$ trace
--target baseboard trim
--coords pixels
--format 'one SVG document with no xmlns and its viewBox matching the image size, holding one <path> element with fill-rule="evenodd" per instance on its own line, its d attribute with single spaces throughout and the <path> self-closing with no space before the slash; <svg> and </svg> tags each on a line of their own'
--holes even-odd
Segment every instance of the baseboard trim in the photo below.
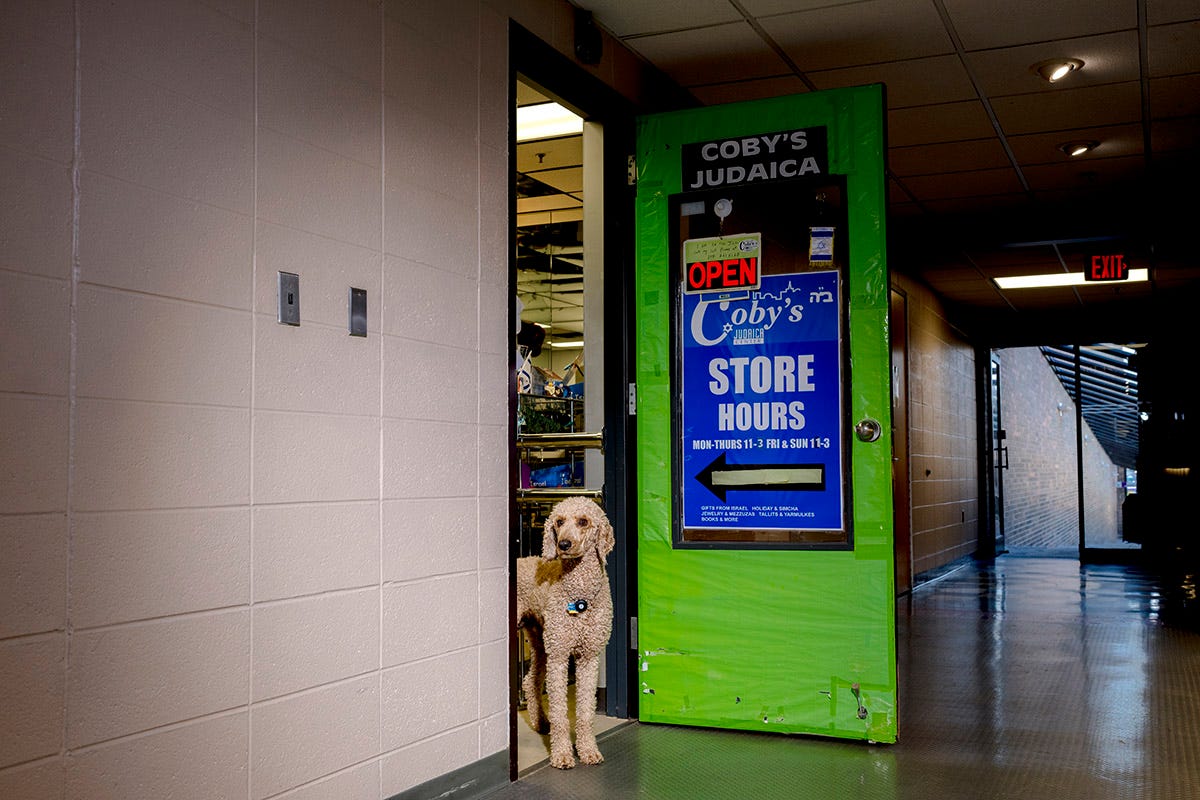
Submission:
<svg viewBox="0 0 1200 800">
<path fill-rule="evenodd" d="M 509 783 L 509 753 L 506 749 L 392 796 L 387 800 L 475 800 L 493 792 Z"/>
</svg>

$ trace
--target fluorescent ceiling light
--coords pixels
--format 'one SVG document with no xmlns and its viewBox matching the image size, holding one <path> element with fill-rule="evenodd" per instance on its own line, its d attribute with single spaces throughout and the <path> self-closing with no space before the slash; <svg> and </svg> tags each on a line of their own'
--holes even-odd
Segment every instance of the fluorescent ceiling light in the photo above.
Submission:
<svg viewBox="0 0 1200 800">
<path fill-rule="evenodd" d="M 583 119 L 557 103 L 552 102 L 518 107 L 517 112 L 517 141 L 524 141 L 549 138 L 581 133 Z"/>
<path fill-rule="evenodd" d="M 1003 277 L 997 277 L 992 279 L 1000 289 L 1039 288 L 1073 286 L 1091 283 L 1098 285 L 1119 284 L 1148 281 L 1148 269 L 1144 268 L 1129 269 L 1129 279 L 1122 281 L 1086 281 L 1083 272 Z"/>
<path fill-rule="evenodd" d="M 584 340 L 570 340 L 568 341 L 559 341 L 550 343 L 550 347 L 558 349 L 580 349 L 584 347 Z"/>
</svg>

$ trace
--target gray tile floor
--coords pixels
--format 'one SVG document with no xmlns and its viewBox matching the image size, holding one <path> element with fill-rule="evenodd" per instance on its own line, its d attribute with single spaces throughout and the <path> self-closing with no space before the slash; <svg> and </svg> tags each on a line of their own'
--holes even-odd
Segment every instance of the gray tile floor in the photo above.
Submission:
<svg viewBox="0 0 1200 800">
<path fill-rule="evenodd" d="M 850 742 L 631 723 L 609 731 L 601 741 L 606 763 L 567 771 L 541 768 L 490 796 L 487 800 L 585 800 L 618 798 L 712 800 L 768 798 L 895 800 L 946 798 L 1044 800 L 1193 800 L 1200 797 L 1200 647 L 1195 578 L 1182 574 L 1166 584 L 1134 566 L 1088 565 L 1061 558 L 1002 557 L 994 563 L 970 564 L 918 589 L 898 604 L 898 653 L 900 676 L 900 742 L 889 747 Z"/>
</svg>

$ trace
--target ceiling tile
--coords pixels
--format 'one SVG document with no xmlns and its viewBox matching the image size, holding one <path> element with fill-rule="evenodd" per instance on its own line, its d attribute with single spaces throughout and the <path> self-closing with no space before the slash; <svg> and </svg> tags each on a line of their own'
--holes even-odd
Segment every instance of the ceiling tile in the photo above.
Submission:
<svg viewBox="0 0 1200 800">
<path fill-rule="evenodd" d="M 1008 157 L 998 139 L 994 137 L 981 140 L 888 148 L 888 166 L 896 175 L 903 176 L 928 174 L 934 172 L 957 172 L 1005 167 L 1010 164 Z"/>
<path fill-rule="evenodd" d="M 969 77 L 956 54 L 892 62 L 872 66 L 864 66 L 806 73 L 819 90 L 863 85 L 880 82 L 885 84 L 888 108 L 897 108 L 973 99 L 977 96 Z"/>
<path fill-rule="evenodd" d="M 989 138 L 996 134 L 980 101 L 966 101 L 932 106 L 915 107 L 888 111 L 888 141 L 890 146 L 904 146 Z"/>
<path fill-rule="evenodd" d="M 546 196 L 517 198 L 517 213 L 521 214 L 530 212 L 558 210 L 582 207 L 582 200 L 567 194 L 555 194 Z"/>
<path fill-rule="evenodd" d="M 525 174 L 561 192 L 580 193 L 583 189 L 583 171 L 581 166 L 577 167 L 540 171 L 533 171 Z"/>
<path fill-rule="evenodd" d="M 952 198 L 933 200 L 923 204 L 927 210 L 939 214 L 959 218 L 981 214 L 988 214 L 1001 210 L 1027 207 L 1030 202 L 1029 196 L 1023 192 L 1001 195 Z"/>
<path fill-rule="evenodd" d="M 1200 37 L 1198 0 L 865 0 L 640 0 L 571 0 L 595 11 L 598 20 L 637 52 L 625 54 L 631 64 L 646 58 L 687 88 L 701 103 L 712 104 L 804 93 L 809 85 L 825 89 L 882 82 L 888 93 L 889 226 L 897 241 L 930 241 L 919 254 L 905 250 L 894 255 L 897 272 L 921 278 L 942 296 L 993 311 L 1018 308 L 1063 309 L 1065 318 L 1093 293 L 1024 294 L 1006 300 L 980 272 L 993 260 L 1025 273 L 1062 269 L 1056 254 L 988 250 L 1005 238 L 1046 239 L 1101 235 L 1108 230 L 1154 234 L 1159 255 L 1188 250 L 1179 280 L 1200 278 L 1184 223 L 1161 224 L 1157 233 L 1143 230 L 1152 200 L 1170 195 L 1156 189 L 1158 180 L 1186 185 L 1200 168 Z M 1086 68 L 1059 84 L 1049 85 L 1029 72 L 1029 65 L 1056 56 L 1082 58 Z M 1144 121 L 1136 19 L 1140 3 L 1150 22 L 1148 52 L 1152 121 Z M 981 269 L 964 262 L 950 271 L 936 264 L 937 240 L 968 247 Z M 1057 145 L 1074 138 L 1099 140 L 1101 148 L 1081 160 L 1068 161 Z M 966 51 L 960 63 L 942 16 L 943 12 Z M 986 97 L 1007 140 L 1007 150 L 976 91 Z M 1142 157 L 1143 125 L 1151 125 L 1153 156 Z M 578 168 L 545 173 L 570 178 L 563 186 L 578 189 Z M 556 24 L 570 48 L 569 13 Z M 1150 193 L 1129 190 L 1134 181 L 1150 184 Z M 772 43 L 789 54 L 783 59 L 772 50 Z M 793 76 L 789 59 L 803 74 Z M 758 29 L 741 18 L 757 18 Z M 532 9 L 542 0 L 523 0 Z"/>
<path fill-rule="evenodd" d="M 893 180 L 889 180 L 886 185 L 887 193 L 887 203 L 890 205 L 900 203 L 911 202 L 912 199 L 902 186 Z"/>
<path fill-rule="evenodd" d="M 953 25 L 966 50 L 1002 47 L 1098 34 L 1137 27 L 1136 3 L 1125 0 L 1006 0 L 1002 5 L 976 0 L 944 0 L 944 4 Z"/>
<path fill-rule="evenodd" d="M 801 70 L 808 72 L 953 53 L 954 49 L 933 4 L 923 0 L 867 0 L 861 3 L 834 6 L 761 19 L 762 27 L 788 54 Z"/>
<path fill-rule="evenodd" d="M 791 69 L 754 31 L 747 22 L 730 24 L 637 38 L 627 41 L 628 45 L 684 86 L 725 82 L 734 79 L 757 78 L 787 74 Z"/>
<path fill-rule="evenodd" d="M 1046 164 L 1031 166 L 1023 170 L 1027 180 L 1035 192 L 1050 190 L 1078 190 L 1084 193 L 1105 191 L 1106 187 L 1125 184 L 1141 176 L 1144 165 L 1141 156 L 1124 156 L 1111 158 L 1097 158 L 1086 160 L 1075 160 L 1058 164 Z"/>
<path fill-rule="evenodd" d="M 1152 79 L 1150 83 L 1150 94 L 1151 112 L 1154 119 L 1200 114 L 1200 73 L 1191 75 Z"/>
<path fill-rule="evenodd" d="M 516 105 L 521 106 L 533 104 L 549 102 L 550 98 L 523 81 L 519 80 L 516 83 Z"/>
<path fill-rule="evenodd" d="M 1034 245 L 1032 246 L 1003 246 L 993 251 L 970 251 L 969 254 L 974 264 L 989 277 L 1007 276 L 1056 271 L 1061 269 L 1060 259 L 1051 245 Z"/>
<path fill-rule="evenodd" d="M 582 220 L 583 216 L 582 206 L 581 208 L 523 213 L 517 213 L 517 227 L 528 227 L 538 225 L 548 225 L 569 222 L 574 222 Z"/>
<path fill-rule="evenodd" d="M 920 206 L 914 202 L 888 202 L 887 212 L 889 219 L 902 218 L 902 219 L 915 218 L 920 216 L 924 213 Z"/>
<path fill-rule="evenodd" d="M 1053 92 L 1095 85 L 1139 80 L 1138 36 L 1135 30 L 1110 34 L 968 53 L 966 59 L 981 88 L 989 97 L 1037 92 Z M 1084 62 L 1085 68 L 1052 85 L 1030 70 L 1030 66 L 1052 58 L 1078 58 Z"/>
<path fill-rule="evenodd" d="M 1194 0 L 1155 0 L 1147 4 L 1147 14 L 1148 24 L 1155 25 L 1197 19 L 1200 15 L 1200 9 Z"/>
<path fill-rule="evenodd" d="M 1152 27 L 1147 30 L 1148 48 L 1148 63 L 1150 77 L 1160 77 L 1195 72 L 1197 67 L 1197 53 L 1200 49 L 1200 20 L 1177 24 Z"/>
<path fill-rule="evenodd" d="M 1022 192 L 1022 187 L 1015 171 L 1010 167 L 994 169 L 962 173 L 946 173 L 934 175 L 916 176 L 905 178 L 904 183 L 920 202 L 950 198 L 985 196 Z"/>
<path fill-rule="evenodd" d="M 1143 139 L 1141 126 L 1137 124 L 1120 126 L 1105 126 L 1008 137 L 1009 146 L 1022 167 L 1041 164 L 1062 164 L 1071 161 L 1058 147 L 1065 142 L 1077 140 L 1101 142 L 1095 151 L 1076 158 L 1072 163 L 1082 163 L 1089 160 L 1131 155 L 1140 155 L 1143 151 Z"/>
<path fill-rule="evenodd" d="M 947 302 L 979 309 L 1010 308 L 1002 293 L 989 282 L 981 280 L 972 275 L 968 275 L 963 281 L 957 284 L 950 283 L 947 291 L 941 295 Z"/>
<path fill-rule="evenodd" d="M 1141 115 L 1140 86 L 1136 81 L 1118 84 L 1069 90 L 1052 93 L 1040 93 L 996 98 L 990 101 L 1002 128 L 1007 135 L 1074 129 L 1091 126 L 1114 125 L 1138 122 Z"/>
<path fill-rule="evenodd" d="M 582 137 L 578 135 L 522 142 L 517 145 L 516 166 L 518 172 L 533 172 L 582 164 Z"/>
<path fill-rule="evenodd" d="M 577 4 L 592 11 L 597 22 L 616 36 L 621 37 L 673 31 L 741 20 L 743 16 L 726 0 L 657 0 L 653 2 L 631 3 L 626 0 L 587 0 Z"/>
<path fill-rule="evenodd" d="M 742 0 L 741 4 L 748 14 L 755 17 L 760 17 L 833 6 L 854 4 L 862 2 L 862 0 Z"/>
<path fill-rule="evenodd" d="M 1200 117 L 1194 116 L 1155 121 L 1151 125 L 1151 137 L 1156 153 L 1163 151 L 1186 151 L 1188 156 L 1192 156 L 1200 147 Z"/>
<path fill-rule="evenodd" d="M 728 83 L 721 83 L 692 87 L 690 91 L 702 104 L 709 105 L 805 93 L 809 91 L 800 78 L 794 75 L 783 76 Z"/>
</svg>

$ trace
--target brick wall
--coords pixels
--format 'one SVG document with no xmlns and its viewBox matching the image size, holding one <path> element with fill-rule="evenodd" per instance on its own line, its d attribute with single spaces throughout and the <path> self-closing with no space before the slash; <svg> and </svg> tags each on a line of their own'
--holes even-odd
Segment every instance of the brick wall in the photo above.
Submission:
<svg viewBox="0 0 1200 800">
<path fill-rule="evenodd" d="M 997 350 L 1001 366 L 1001 399 L 1002 425 L 1007 430 L 1008 468 L 1004 474 L 1005 544 L 1009 547 L 1076 547 L 1078 543 L 1078 496 L 1075 405 L 1037 347 Z M 1085 517 L 1089 546 L 1116 542 L 1119 538 L 1120 504 L 1119 469 L 1114 465 L 1089 429 L 1084 429 Z"/>
<path fill-rule="evenodd" d="M 912 495 L 913 574 L 918 575 L 975 552 L 979 525 L 975 366 L 973 347 L 947 322 L 940 302 L 924 288 L 897 275 L 895 283 L 907 296 L 909 335 L 909 379 L 910 474 Z"/>
</svg>

